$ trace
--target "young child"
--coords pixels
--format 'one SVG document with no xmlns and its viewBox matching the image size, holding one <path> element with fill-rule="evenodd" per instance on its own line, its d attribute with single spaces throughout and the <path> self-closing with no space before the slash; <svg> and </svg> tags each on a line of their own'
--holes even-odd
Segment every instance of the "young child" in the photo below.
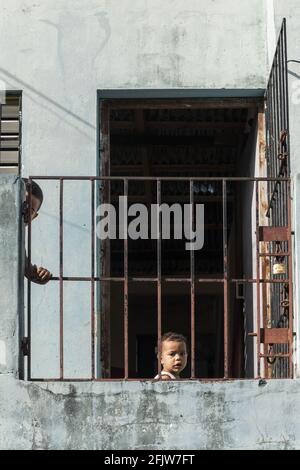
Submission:
<svg viewBox="0 0 300 470">
<path fill-rule="evenodd" d="M 156 375 L 155 379 L 166 380 L 175 380 L 180 378 L 180 374 L 186 366 L 187 362 L 187 343 L 186 339 L 183 335 L 172 332 L 168 332 L 162 336 L 161 341 L 161 347 L 160 358 L 162 366 L 162 370 L 160 374 Z"/>
<path fill-rule="evenodd" d="M 31 188 L 31 214 L 29 214 L 29 182 L 27 178 L 22 178 L 26 186 L 26 199 L 27 207 L 24 216 L 24 221 L 27 227 L 30 219 L 33 220 L 38 216 L 38 212 L 42 204 L 43 200 L 43 193 L 41 188 L 36 182 L 32 181 Z M 32 281 L 38 284 L 45 284 L 49 281 L 52 276 L 50 272 L 46 268 L 42 267 L 38 267 L 35 265 L 29 265 L 29 261 L 26 255 L 25 260 L 25 276 Z"/>
</svg>

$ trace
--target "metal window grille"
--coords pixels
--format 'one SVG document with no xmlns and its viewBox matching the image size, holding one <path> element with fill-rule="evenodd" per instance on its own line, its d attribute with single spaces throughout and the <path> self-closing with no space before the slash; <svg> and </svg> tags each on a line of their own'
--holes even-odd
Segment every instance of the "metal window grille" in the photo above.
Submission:
<svg viewBox="0 0 300 470">
<path fill-rule="evenodd" d="M 262 254 L 260 250 L 261 241 L 268 241 L 275 236 L 286 236 L 287 228 L 278 229 L 274 232 L 273 228 L 260 226 L 259 222 L 260 202 L 260 185 L 264 182 L 275 183 L 278 178 L 196 178 L 192 178 L 108 177 L 31 177 L 30 180 L 59 180 L 59 258 L 60 262 L 59 275 L 53 278 L 52 282 L 59 282 L 60 312 L 60 376 L 55 380 L 65 380 L 64 369 L 64 282 L 89 282 L 91 291 L 91 298 L 94 299 L 95 291 L 95 285 L 97 281 L 123 283 L 124 288 L 123 303 L 124 347 L 124 379 L 130 380 L 128 365 L 128 334 L 130 305 L 128 301 L 128 285 L 130 281 L 141 282 L 151 282 L 156 286 L 157 304 L 157 335 L 159 348 L 162 330 L 161 325 L 161 307 L 162 303 L 161 286 L 162 281 L 169 282 L 185 283 L 190 286 L 190 292 L 191 308 L 190 312 L 191 324 L 191 379 L 196 379 L 195 372 L 195 284 L 200 283 L 221 283 L 224 287 L 224 379 L 230 378 L 229 365 L 228 310 L 229 302 L 229 291 L 230 285 L 237 285 L 241 283 L 257 284 L 257 333 L 258 345 L 262 339 L 260 324 L 261 313 L 260 292 L 263 285 L 273 286 L 279 284 L 290 285 L 290 278 L 279 279 L 262 278 L 260 274 L 254 278 L 242 279 L 231 278 L 228 272 L 227 245 L 227 188 L 232 182 L 247 183 L 251 182 L 255 184 L 256 204 L 257 261 L 258 267 Z M 115 181 L 122 181 L 124 189 L 123 196 L 128 195 L 128 186 L 135 181 L 154 181 L 157 190 L 156 201 L 159 205 L 161 198 L 161 184 L 166 181 L 186 181 L 189 185 L 189 200 L 192 205 L 194 201 L 194 186 L 196 182 L 203 181 L 218 182 L 222 184 L 223 230 L 223 249 L 224 261 L 222 278 L 210 279 L 195 276 L 194 251 L 190 252 L 190 275 L 184 278 L 162 277 L 161 266 L 161 220 L 158 224 L 157 253 L 156 263 L 157 267 L 157 275 L 151 278 L 142 276 L 130 277 L 128 271 L 128 238 L 124 238 L 123 262 L 125 274 L 121 277 L 96 275 L 95 268 L 95 206 L 94 202 L 95 186 L 98 182 L 111 183 Z M 91 216 L 91 275 L 87 277 L 79 277 L 65 276 L 63 263 L 64 255 L 64 208 L 64 183 L 71 180 L 76 181 L 90 181 L 91 189 L 91 202 L 90 206 Z M 91 313 L 91 371 L 90 380 L 100 380 L 95 378 L 95 326 L 96 322 L 94 306 L 92 301 Z M 31 282 L 28 281 L 28 341 L 29 345 L 28 358 L 28 378 L 32 380 L 31 373 Z M 283 335 L 273 328 L 264 331 L 264 342 L 274 341 Z M 31 223 L 29 223 L 28 236 L 28 252 L 29 264 L 31 261 Z M 278 352 L 273 353 L 267 352 L 268 356 L 277 357 L 288 357 L 291 361 L 291 354 Z M 258 378 L 260 374 L 261 361 L 267 356 L 258 349 Z M 282 182 L 289 184 L 289 178 L 281 178 Z M 160 360 L 156 366 L 160 371 Z M 274 256 L 269 252 L 267 256 Z M 257 273 L 261 273 L 258 268 Z M 34 380 L 44 380 L 40 378 Z"/>
<path fill-rule="evenodd" d="M 285 275 L 280 275 L 280 271 L 288 273 L 289 284 L 280 283 L 270 286 L 270 291 L 264 295 L 270 299 L 264 299 L 265 309 L 263 318 L 265 338 L 265 354 L 272 354 L 274 358 L 268 356 L 265 365 L 269 370 L 269 376 L 281 378 L 292 376 L 293 315 L 292 304 L 292 273 L 291 250 L 291 217 L 290 208 L 291 186 L 281 179 L 290 176 L 289 116 L 288 107 L 288 84 L 286 20 L 284 19 L 281 28 L 271 69 L 265 97 L 266 105 L 266 145 L 267 175 L 276 179 L 268 184 L 268 206 L 266 215 L 269 219 L 269 233 L 273 233 L 269 240 L 269 251 L 274 253 L 269 266 L 271 279 L 283 280 Z M 274 342 L 266 337 L 272 329 L 278 336 Z"/>
</svg>

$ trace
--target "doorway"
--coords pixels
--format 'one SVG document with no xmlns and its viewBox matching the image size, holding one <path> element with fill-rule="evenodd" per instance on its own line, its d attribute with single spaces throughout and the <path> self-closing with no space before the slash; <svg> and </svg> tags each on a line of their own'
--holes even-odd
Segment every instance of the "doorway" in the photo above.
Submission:
<svg viewBox="0 0 300 470">
<path fill-rule="evenodd" d="M 194 276 L 202 281 L 195 284 L 195 378 L 222 378 L 224 374 L 224 233 L 223 190 L 221 178 L 252 176 L 257 174 L 258 113 L 262 111 L 262 102 L 256 99 L 233 99 L 229 100 L 177 100 L 113 100 L 104 102 L 102 110 L 102 133 L 107 137 L 101 163 L 101 174 L 114 177 L 152 177 L 152 180 L 128 180 L 128 204 L 143 204 L 148 207 L 157 200 L 157 178 L 187 177 L 187 181 L 161 180 L 161 203 L 183 205 L 189 202 L 190 190 L 188 178 L 198 177 L 210 179 L 194 182 L 193 187 L 193 202 L 205 204 L 204 247 L 194 253 Z M 129 378 L 152 378 L 156 373 L 156 353 L 158 316 L 156 283 L 152 280 L 157 276 L 157 241 L 149 239 L 128 240 L 128 364 Z M 191 300 L 189 283 L 184 281 L 190 274 L 190 252 L 184 249 L 185 240 L 169 239 L 161 242 L 161 332 L 174 331 L 185 335 L 191 345 Z M 228 181 L 226 187 L 226 208 L 228 251 L 228 273 L 231 278 L 242 279 L 246 274 L 253 278 L 252 238 L 243 236 L 252 229 L 251 209 L 254 185 Z M 124 377 L 124 287 L 122 281 L 102 284 L 102 347 L 106 376 L 115 378 Z M 253 326 L 253 307 L 249 298 L 246 326 L 244 304 L 237 292 L 235 283 L 228 288 L 228 365 L 230 377 L 245 377 L 245 327 L 250 331 Z M 109 276 L 121 279 L 124 274 L 124 240 L 111 240 L 105 243 L 102 270 Z M 106 198 L 117 207 L 118 197 L 124 194 L 123 181 L 112 181 L 104 185 Z M 182 377 L 191 377 L 191 360 L 189 362 Z M 170 220 L 171 234 L 174 227 L 174 220 Z"/>
</svg>

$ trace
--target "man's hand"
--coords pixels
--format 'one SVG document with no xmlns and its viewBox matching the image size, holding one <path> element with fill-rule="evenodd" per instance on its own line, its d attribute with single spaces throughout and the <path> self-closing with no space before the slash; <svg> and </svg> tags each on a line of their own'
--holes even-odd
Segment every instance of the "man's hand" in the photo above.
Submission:
<svg viewBox="0 0 300 470">
<path fill-rule="evenodd" d="M 52 275 L 46 268 L 40 267 L 37 270 L 37 279 L 40 284 L 45 284 L 49 281 L 52 276 Z"/>
<path fill-rule="evenodd" d="M 31 280 L 32 281 L 36 283 L 44 285 L 45 284 L 49 281 L 52 276 L 52 275 L 46 268 L 40 267 L 38 269 L 36 265 L 31 265 L 29 276 Z"/>
</svg>

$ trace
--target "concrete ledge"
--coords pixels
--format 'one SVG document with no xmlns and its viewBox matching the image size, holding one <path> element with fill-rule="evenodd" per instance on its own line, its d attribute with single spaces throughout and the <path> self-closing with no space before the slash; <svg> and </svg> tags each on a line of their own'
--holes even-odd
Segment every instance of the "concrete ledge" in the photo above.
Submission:
<svg viewBox="0 0 300 470">
<path fill-rule="evenodd" d="M 52 383 L 30 383 L 19 381 L 10 375 L 1 375 L 0 380 L 0 449 L 147 449 L 300 449 L 300 380 L 273 380 L 260 387 L 257 380 L 207 383 L 182 381 L 157 383 L 150 381 L 142 382 Z"/>
</svg>

